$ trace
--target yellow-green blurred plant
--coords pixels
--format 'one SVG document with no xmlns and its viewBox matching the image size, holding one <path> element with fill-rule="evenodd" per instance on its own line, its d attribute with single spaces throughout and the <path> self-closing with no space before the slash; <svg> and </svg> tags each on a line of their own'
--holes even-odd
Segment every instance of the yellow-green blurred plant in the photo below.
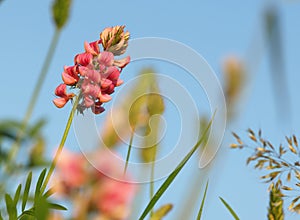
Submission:
<svg viewBox="0 0 300 220">
<path fill-rule="evenodd" d="M 245 82 L 245 68 L 241 60 L 240 60 L 236 57 L 227 57 L 223 64 L 224 88 L 224 93 L 226 100 L 228 115 L 229 120 L 233 117 L 236 112 L 236 105 L 244 86 Z"/>
<path fill-rule="evenodd" d="M 284 196 L 281 192 L 280 188 L 278 184 L 271 184 L 270 188 L 270 192 L 269 194 L 270 196 L 269 201 L 268 216 L 268 220 L 283 220 L 284 218 L 283 203 L 283 199 L 282 197 Z"/>
<path fill-rule="evenodd" d="M 154 211 L 153 215 L 150 218 L 150 220 L 162 220 L 163 218 L 164 217 L 170 212 L 173 207 L 173 205 L 171 204 L 168 204 L 161 206 L 158 210 Z"/>
</svg>

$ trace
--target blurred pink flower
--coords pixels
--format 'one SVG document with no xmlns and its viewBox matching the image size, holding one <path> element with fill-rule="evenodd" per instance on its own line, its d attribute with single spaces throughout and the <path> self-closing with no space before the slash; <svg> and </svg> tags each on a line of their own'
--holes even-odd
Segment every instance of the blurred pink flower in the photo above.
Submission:
<svg viewBox="0 0 300 220">
<path fill-rule="evenodd" d="M 98 184 L 97 190 L 94 196 L 95 205 L 101 213 L 113 219 L 126 219 L 130 213 L 130 206 L 136 192 L 136 188 L 135 184 L 118 181 L 107 177 Z"/>
<path fill-rule="evenodd" d="M 88 178 L 86 170 L 86 161 L 83 155 L 82 155 L 78 153 L 74 153 L 65 149 L 64 149 L 58 161 L 57 162 L 57 166 L 55 176 L 56 181 L 55 182 L 56 185 L 55 188 L 59 193 L 67 193 L 71 190 L 82 187 L 87 181 Z"/>
<path fill-rule="evenodd" d="M 122 170 L 124 169 L 123 164 L 115 155 L 115 153 L 107 150 L 103 150 L 94 154 L 92 161 L 96 169 L 92 172 L 91 176 L 94 176 L 95 180 L 96 188 L 93 198 L 93 202 L 96 208 L 103 214 L 111 219 L 126 219 L 130 212 L 130 207 L 137 190 L 137 184 L 129 183 L 131 178 L 128 174 L 124 175 Z"/>
<path fill-rule="evenodd" d="M 123 172 L 123 164 L 112 152 L 105 150 L 98 151 L 91 154 L 90 161 L 93 166 L 89 166 L 88 162 L 83 155 L 66 150 L 64 150 L 61 155 L 60 159 L 57 162 L 57 167 L 53 182 L 55 191 L 58 195 L 62 195 L 71 200 L 74 206 L 73 209 L 73 214 L 76 216 L 84 216 L 91 210 L 95 211 L 98 216 L 98 219 L 117 220 L 127 219 L 131 211 L 130 207 L 137 190 L 137 185 L 135 184 L 129 183 L 131 178 L 128 174 L 124 175 Z M 112 175 L 115 179 L 108 177 Z"/>
</svg>

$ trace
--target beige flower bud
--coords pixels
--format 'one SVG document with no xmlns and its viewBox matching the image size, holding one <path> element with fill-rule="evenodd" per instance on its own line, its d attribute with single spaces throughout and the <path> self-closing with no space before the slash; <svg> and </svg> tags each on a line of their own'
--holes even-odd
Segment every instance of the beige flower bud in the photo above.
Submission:
<svg viewBox="0 0 300 220">
<path fill-rule="evenodd" d="M 112 27 L 106 28 L 101 32 L 100 37 L 101 38 L 103 47 L 105 51 L 109 51 L 113 53 L 116 56 L 124 54 L 128 45 L 128 42 L 130 35 L 128 31 L 125 32 L 124 30 L 125 26 L 114 26 L 116 27 Z"/>
</svg>

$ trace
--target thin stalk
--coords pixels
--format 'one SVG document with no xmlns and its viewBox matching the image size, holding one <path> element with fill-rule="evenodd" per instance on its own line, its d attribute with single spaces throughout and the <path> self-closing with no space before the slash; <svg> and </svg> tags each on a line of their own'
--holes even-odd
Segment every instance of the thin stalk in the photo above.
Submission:
<svg viewBox="0 0 300 220">
<path fill-rule="evenodd" d="M 129 144 L 127 153 L 125 166 L 124 168 L 124 172 L 123 174 L 125 175 L 127 171 L 129 160 L 131 152 L 133 140 L 134 132 L 135 134 L 135 129 L 133 128 L 130 139 L 130 143 Z"/>
<path fill-rule="evenodd" d="M 52 174 L 56 166 L 56 164 L 62 151 L 66 140 L 72 123 L 73 119 L 81 94 L 80 92 L 79 94 L 76 98 L 69 116 L 64 132 L 58 148 L 55 155 L 48 172 L 41 188 L 41 193 L 42 195 L 46 188 Z"/>
<path fill-rule="evenodd" d="M 24 117 L 22 121 L 21 127 L 17 134 L 16 140 L 15 141 L 11 147 L 10 151 L 8 155 L 8 161 L 12 161 L 15 157 L 18 151 L 20 145 L 23 138 L 30 119 L 37 101 L 41 89 L 46 77 L 50 64 L 52 61 L 54 54 L 55 50 L 57 46 L 61 31 L 58 29 L 56 29 L 51 41 L 50 47 L 49 48 L 41 70 L 40 74 L 34 89 L 28 106 Z"/>
<path fill-rule="evenodd" d="M 151 166 L 150 182 L 150 199 L 152 199 L 154 195 L 154 175 L 155 165 L 156 153 L 156 149 L 154 154 Z M 150 213 L 150 217 L 154 216 L 153 215 L 153 209 L 151 209 Z"/>
</svg>

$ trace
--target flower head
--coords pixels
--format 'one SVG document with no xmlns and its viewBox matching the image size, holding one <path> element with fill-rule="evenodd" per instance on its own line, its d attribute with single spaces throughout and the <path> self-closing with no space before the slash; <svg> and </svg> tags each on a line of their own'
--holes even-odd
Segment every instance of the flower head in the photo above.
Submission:
<svg viewBox="0 0 300 220">
<path fill-rule="evenodd" d="M 84 44 L 85 52 L 76 55 L 74 59 L 74 66 L 65 66 L 62 75 L 62 79 L 64 83 L 58 86 L 55 93 L 59 98 L 52 100 L 57 107 L 61 108 L 71 99 L 76 95 L 73 93 L 67 94 L 67 90 L 66 86 L 70 86 L 71 89 L 80 89 L 79 102 L 77 109 L 80 113 L 89 108 L 96 114 L 98 114 L 104 111 L 103 104 L 111 100 L 111 95 L 114 91 L 115 87 L 121 85 L 123 81 L 119 77 L 122 70 L 130 61 L 130 57 L 128 56 L 117 61 L 114 57 L 125 53 L 128 44 L 129 32 L 124 32 L 125 26 L 115 26 L 117 27 L 106 28 L 100 35 L 100 39 L 90 43 L 86 42 Z M 103 51 L 100 50 L 100 43 L 103 47 Z"/>
</svg>

